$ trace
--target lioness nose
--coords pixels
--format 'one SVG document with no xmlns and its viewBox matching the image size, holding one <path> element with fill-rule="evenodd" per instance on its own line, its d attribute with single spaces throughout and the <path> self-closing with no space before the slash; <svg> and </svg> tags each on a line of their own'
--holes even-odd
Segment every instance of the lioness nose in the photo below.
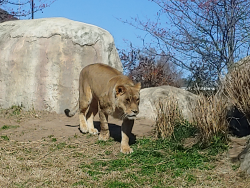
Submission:
<svg viewBox="0 0 250 188">
<path fill-rule="evenodd" d="M 137 114 L 138 112 L 138 110 L 132 110 L 133 113 Z"/>
</svg>

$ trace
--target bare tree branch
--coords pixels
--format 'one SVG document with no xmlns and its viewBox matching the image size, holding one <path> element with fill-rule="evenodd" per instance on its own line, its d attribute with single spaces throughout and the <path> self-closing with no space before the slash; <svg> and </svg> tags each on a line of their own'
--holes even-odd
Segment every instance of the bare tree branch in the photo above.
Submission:
<svg viewBox="0 0 250 188">
<path fill-rule="evenodd" d="M 32 1 L 30 0 L 19 0 L 21 1 L 15 0 L 0 0 L 0 8 L 4 9 L 6 11 L 11 15 L 17 17 L 24 17 L 28 16 L 32 14 L 31 5 Z M 57 0 L 39 0 L 37 4 L 36 5 L 35 0 L 34 1 L 33 13 L 40 11 L 48 7 L 53 3 Z"/>
<path fill-rule="evenodd" d="M 206 82 L 209 77 L 211 82 L 217 82 L 223 71 L 227 71 L 235 62 L 248 55 L 250 40 L 250 34 L 249 30 L 250 20 L 250 1 L 244 0 L 151 0 L 158 5 L 160 9 L 157 14 L 156 21 L 152 20 L 140 20 L 139 18 L 135 18 L 130 21 L 123 21 L 129 24 L 148 33 L 155 39 L 154 43 L 145 45 L 150 46 L 157 47 L 159 51 L 163 51 L 174 59 L 177 65 L 183 67 L 192 72 L 193 75 L 198 75 L 199 79 L 205 79 L 200 82 Z"/>
</svg>

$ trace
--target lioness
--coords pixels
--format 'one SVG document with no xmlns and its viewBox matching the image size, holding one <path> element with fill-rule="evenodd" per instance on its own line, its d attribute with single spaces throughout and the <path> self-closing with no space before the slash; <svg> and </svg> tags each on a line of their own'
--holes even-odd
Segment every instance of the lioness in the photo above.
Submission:
<svg viewBox="0 0 250 188">
<path fill-rule="evenodd" d="M 101 131 L 100 129 L 99 140 L 108 140 L 110 136 L 108 125 L 108 115 L 112 115 L 114 118 L 118 118 L 123 120 L 121 128 L 121 133 L 122 137 L 121 144 L 121 152 L 127 154 L 133 152 L 129 145 L 129 139 L 136 116 L 139 112 L 139 97 L 141 85 L 140 83 L 135 84 L 126 76 L 117 70 L 107 65 L 103 64 L 91 64 L 82 69 L 79 79 L 79 110 L 80 128 L 81 132 L 86 133 L 97 134 L 98 130 L 94 128 L 93 119 L 99 110 L 100 125 Z M 65 114 L 69 117 L 74 116 L 78 109 L 78 102 L 71 113 L 70 109 L 65 109 Z"/>
</svg>

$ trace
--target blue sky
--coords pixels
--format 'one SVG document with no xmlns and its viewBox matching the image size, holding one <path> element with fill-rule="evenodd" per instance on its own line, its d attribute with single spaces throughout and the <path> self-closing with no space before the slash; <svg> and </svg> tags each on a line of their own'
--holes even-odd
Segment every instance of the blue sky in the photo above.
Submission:
<svg viewBox="0 0 250 188">
<path fill-rule="evenodd" d="M 125 20 L 129 20 L 133 17 L 138 17 L 142 19 L 150 18 L 154 19 L 154 15 L 155 15 L 159 8 L 156 4 L 151 2 L 148 0 L 57 0 L 49 7 L 40 12 L 35 13 L 34 17 L 37 18 L 60 17 L 64 17 L 70 19 L 95 25 L 107 30 L 111 33 L 114 38 L 115 42 L 117 48 L 123 49 L 127 49 L 129 43 L 125 43 L 124 39 L 125 40 L 132 42 L 134 46 L 143 46 L 141 39 L 138 38 L 138 36 L 145 36 L 146 33 L 135 28 L 127 24 L 122 23 L 119 19 Z"/>
<path fill-rule="evenodd" d="M 136 17 L 140 18 L 141 20 L 145 20 L 150 19 L 155 21 L 157 11 L 161 8 L 156 4 L 148 0 L 56 0 L 51 6 L 46 8 L 41 11 L 35 13 L 34 17 L 37 18 L 64 17 L 76 21 L 78 21 L 98 26 L 110 32 L 114 38 L 116 47 L 120 49 L 128 50 L 130 41 L 134 47 L 143 47 L 143 42 L 138 36 L 145 38 L 146 35 L 146 42 L 150 43 L 152 38 L 147 33 L 127 24 L 126 24 L 119 20 L 129 20 Z M 39 0 L 34 0 L 35 4 L 39 5 Z M 40 0 L 43 2 L 49 2 L 53 0 Z M 32 16 L 28 16 L 20 19 L 28 19 Z M 26 10 L 30 9 L 30 5 L 27 5 Z M 14 7 L 16 11 L 19 7 Z M 21 3 L 25 0 L 20 0 Z"/>
</svg>

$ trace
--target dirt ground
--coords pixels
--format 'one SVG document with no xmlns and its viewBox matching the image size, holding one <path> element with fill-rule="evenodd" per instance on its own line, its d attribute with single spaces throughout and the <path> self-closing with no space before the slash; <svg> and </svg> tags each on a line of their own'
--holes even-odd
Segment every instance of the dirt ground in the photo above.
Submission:
<svg viewBox="0 0 250 188">
<path fill-rule="evenodd" d="M 109 145 L 96 144 L 98 139 L 97 135 L 91 136 L 88 134 L 85 135 L 80 132 L 78 115 L 71 118 L 67 117 L 63 114 L 59 114 L 44 112 L 33 112 L 21 113 L 17 115 L 7 112 L 0 112 L 0 121 L 1 151 L 0 156 L 1 160 L 0 167 L 0 187 L 68 187 L 77 183 L 81 178 L 92 185 L 89 187 L 100 187 L 99 182 L 91 178 L 83 171 L 79 171 L 79 164 L 85 163 L 90 165 L 92 159 L 99 160 L 105 160 L 116 159 L 120 152 L 121 126 L 122 121 L 109 117 L 109 125 L 111 137 L 116 141 Z M 237 166 L 240 164 L 232 163 L 232 160 L 236 160 L 238 155 L 244 148 L 246 144 L 246 139 L 231 138 L 230 148 L 227 154 L 222 156 L 218 166 L 211 172 L 201 171 L 202 175 L 197 176 L 200 181 L 207 181 L 215 185 L 211 187 L 248 187 L 249 183 L 248 179 L 237 170 L 233 170 L 231 166 Z M 154 121 L 139 119 L 135 123 L 132 133 L 134 134 L 133 140 L 138 138 L 152 136 Z M 123 178 L 121 174 L 112 175 L 112 173 L 103 177 L 102 181 L 112 180 L 115 177 Z M 99 129 L 99 119 L 97 115 L 94 123 L 96 128 Z M 213 181 L 204 179 L 205 176 L 213 178 Z M 110 152 L 107 159 L 102 157 L 108 152 Z M 4 129 L 3 126 L 12 127 Z M 114 173 L 120 173 L 119 171 Z"/>
<path fill-rule="evenodd" d="M 40 113 L 34 114 L 30 117 L 26 115 L 17 119 L 11 117 L 5 118 L 7 117 L 0 117 L 0 128 L 4 125 L 11 125 L 13 126 L 18 125 L 18 127 L 14 129 L 10 129 L 2 131 L 1 130 L 1 134 L 8 135 L 9 139 L 21 142 L 33 141 L 37 141 L 52 135 L 57 138 L 62 137 L 69 137 L 77 135 L 82 135 L 79 129 L 79 121 L 78 114 L 70 118 L 65 116 L 64 114 L 49 113 Z M 132 133 L 137 137 L 150 136 L 152 132 L 154 121 L 147 120 L 143 119 L 139 119 L 141 120 L 136 120 L 133 129 Z M 110 134 L 115 140 L 120 141 L 121 137 L 121 127 L 122 121 L 109 117 L 109 124 Z M 94 120 L 94 124 L 97 129 L 100 130 L 99 119 L 97 114 Z M 94 136 L 93 139 L 98 139 L 98 138 Z"/>
<path fill-rule="evenodd" d="M 0 127 L 5 125 L 18 126 L 13 129 L 1 130 L 0 135 L 8 135 L 8 138 L 13 141 L 24 142 L 40 141 L 45 138 L 52 136 L 56 138 L 66 138 L 74 136 L 81 136 L 82 134 L 79 129 L 79 121 L 78 114 L 70 118 L 65 116 L 64 114 L 60 114 L 44 112 L 32 112 L 32 114 L 25 113 L 21 113 L 21 115 L 17 116 L 0 116 Z M 153 132 L 154 121 L 145 119 L 136 119 L 132 132 L 134 136 L 132 140 L 143 137 L 152 136 Z M 238 155 L 242 152 L 246 145 L 247 138 L 242 138 L 230 137 L 231 141 L 230 144 L 230 148 L 228 152 L 228 158 L 233 161 L 237 161 Z M 121 140 L 121 127 L 122 121 L 109 116 L 109 126 L 111 138 L 112 138 L 119 143 Z M 100 126 L 98 114 L 94 120 L 94 124 L 97 129 L 100 130 Z M 90 138 L 94 141 L 98 140 L 98 136 L 96 135 Z M 192 139 L 189 144 L 192 144 Z"/>
</svg>

